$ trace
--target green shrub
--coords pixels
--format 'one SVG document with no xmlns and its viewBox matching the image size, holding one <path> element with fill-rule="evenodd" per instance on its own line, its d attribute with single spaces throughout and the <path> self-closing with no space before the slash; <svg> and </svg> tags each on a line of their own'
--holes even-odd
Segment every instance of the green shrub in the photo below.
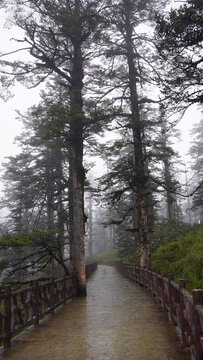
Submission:
<svg viewBox="0 0 203 360">
<path fill-rule="evenodd" d="M 171 242 L 167 244 L 160 246 L 152 255 L 152 268 L 158 269 L 167 273 L 174 273 L 175 279 L 178 282 L 180 278 L 184 278 L 186 280 L 187 288 L 190 291 L 195 288 L 203 288 L 203 227 L 199 231 L 191 231 L 185 236 L 180 236 L 176 242 Z"/>
<path fill-rule="evenodd" d="M 95 255 L 91 258 L 87 259 L 87 261 L 99 261 L 97 262 L 102 261 L 118 261 L 120 260 L 118 256 L 117 251 L 113 251 L 115 252 L 107 252 L 101 253 L 97 255 Z"/>
<path fill-rule="evenodd" d="M 139 256 L 138 252 L 136 252 L 132 254 L 125 258 L 123 262 L 124 263 L 128 265 L 132 265 L 139 266 Z"/>
<path fill-rule="evenodd" d="M 177 220 L 169 220 L 165 218 L 164 217 L 161 221 L 154 226 L 152 233 L 150 237 L 150 243 L 151 251 L 152 253 L 161 245 L 169 243 L 167 242 L 172 242 L 177 241 L 180 236 L 184 236 L 192 229 L 191 225 Z"/>
</svg>

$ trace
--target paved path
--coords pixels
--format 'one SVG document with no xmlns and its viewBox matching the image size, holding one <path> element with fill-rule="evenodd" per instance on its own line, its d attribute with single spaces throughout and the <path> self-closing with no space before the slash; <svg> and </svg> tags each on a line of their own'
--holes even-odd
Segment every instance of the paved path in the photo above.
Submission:
<svg viewBox="0 0 203 360">
<path fill-rule="evenodd" d="M 174 327 L 169 324 L 166 313 L 162 311 L 152 295 L 146 290 L 120 275 L 115 268 L 104 266 L 98 266 L 98 270 L 93 274 L 88 282 L 88 298 L 75 299 L 56 314 L 45 319 L 39 327 L 27 331 L 13 342 L 13 347 L 0 356 L 1 360 L 190 360 L 189 354 L 181 349 L 180 343 Z"/>
</svg>

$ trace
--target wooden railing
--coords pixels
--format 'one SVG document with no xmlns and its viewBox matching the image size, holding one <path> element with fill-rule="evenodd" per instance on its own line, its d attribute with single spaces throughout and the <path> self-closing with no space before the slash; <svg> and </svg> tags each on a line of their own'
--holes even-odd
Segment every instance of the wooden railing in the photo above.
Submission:
<svg viewBox="0 0 203 360">
<path fill-rule="evenodd" d="M 5 292 L 0 295 L 0 343 L 3 342 L 4 348 L 10 347 L 12 337 L 26 327 L 33 324 L 38 326 L 40 318 L 42 318 L 49 313 L 53 314 L 55 309 L 75 295 L 75 285 L 74 276 L 69 276 L 57 280 L 51 279 L 48 281 L 41 284 L 36 280 L 32 284 L 30 287 L 15 291 L 12 291 L 10 286 L 5 286 Z M 89 277 L 92 272 L 96 269 L 97 265 L 96 263 L 86 264 L 86 276 Z"/>
<path fill-rule="evenodd" d="M 119 263 L 114 263 L 120 272 L 129 278 L 138 282 L 149 289 L 150 289 L 160 303 L 161 302 L 170 315 L 171 320 L 180 330 L 182 336 L 181 338 L 183 346 L 189 348 L 196 360 L 203 360 L 203 290 L 193 290 L 191 295 L 185 288 L 185 280 L 180 280 L 178 284 L 173 281 L 173 274 L 169 274 L 167 279 L 164 273 L 160 274 L 152 271 L 141 268 L 137 268 L 133 266 L 130 266 Z"/>
</svg>

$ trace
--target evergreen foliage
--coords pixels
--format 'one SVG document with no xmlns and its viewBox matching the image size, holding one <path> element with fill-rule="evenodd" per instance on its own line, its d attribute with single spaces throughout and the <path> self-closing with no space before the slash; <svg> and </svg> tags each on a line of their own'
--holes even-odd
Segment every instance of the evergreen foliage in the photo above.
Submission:
<svg viewBox="0 0 203 360">
<path fill-rule="evenodd" d="M 50 223 L 51 219 L 48 220 L 48 213 L 52 212 L 54 218 L 54 211 L 56 212 L 58 197 L 62 192 L 64 197 L 67 190 L 67 176 L 64 175 L 65 169 L 67 173 L 67 152 L 64 140 L 63 133 L 67 131 L 68 122 L 67 119 L 67 110 L 65 105 L 57 103 L 55 96 L 55 104 L 53 100 L 43 94 L 44 100 L 40 104 L 29 109 L 26 115 L 18 114 L 24 125 L 24 132 L 15 140 L 22 149 L 18 155 L 8 158 L 8 160 L 4 165 L 4 173 L 3 177 L 5 184 L 4 195 L 1 203 L 2 207 L 5 206 L 10 210 L 8 226 L 10 231 L 16 233 L 20 233 L 34 229 L 47 229 L 48 223 L 51 228 L 57 227 L 56 222 L 53 217 L 53 224 Z M 53 131 L 56 123 L 58 124 L 57 131 Z"/>
<path fill-rule="evenodd" d="M 36 231 L 12 235 L 8 234 L 3 235 L 0 239 L 0 244 L 1 256 L 5 256 L 5 259 L 2 259 L 1 270 L 6 270 L 6 276 L 1 280 L 6 281 L 17 280 L 21 279 L 22 281 L 31 279 L 37 277 L 43 276 L 45 274 L 49 276 L 52 274 L 53 266 L 53 262 L 59 266 L 60 265 L 63 269 L 65 274 L 69 274 L 68 263 L 69 258 L 64 258 L 61 248 L 61 243 L 60 234 L 53 231 L 35 230 Z M 12 256 L 9 255 L 12 250 Z"/>
<path fill-rule="evenodd" d="M 191 228 L 191 225 L 180 221 L 177 219 L 170 220 L 166 218 L 163 218 L 159 221 L 155 223 L 151 237 L 151 246 L 152 254 L 159 246 L 167 244 L 167 243 L 177 241 L 180 236 L 185 236 Z"/>
<path fill-rule="evenodd" d="M 203 289 L 203 227 L 198 230 L 194 230 L 190 231 L 184 236 L 180 236 L 177 241 L 173 241 L 159 247 L 152 255 L 152 266 L 154 269 L 158 269 L 167 273 L 173 273 L 175 277 L 175 281 L 177 282 L 181 279 L 185 279 L 187 288 L 190 291 L 195 288 L 199 288 Z"/>
<path fill-rule="evenodd" d="M 162 59 L 165 70 L 165 75 L 162 73 L 160 84 L 162 84 L 164 93 L 173 101 L 177 104 L 180 103 L 188 105 L 188 103 L 203 103 L 202 84 L 202 65 L 203 61 L 202 52 L 203 30 L 202 28 L 203 18 L 203 4 L 201 0 L 189 0 L 177 9 L 172 9 L 166 16 L 161 14 L 157 15 L 156 21 L 157 21 L 156 31 L 157 43 L 157 48 Z"/>
</svg>

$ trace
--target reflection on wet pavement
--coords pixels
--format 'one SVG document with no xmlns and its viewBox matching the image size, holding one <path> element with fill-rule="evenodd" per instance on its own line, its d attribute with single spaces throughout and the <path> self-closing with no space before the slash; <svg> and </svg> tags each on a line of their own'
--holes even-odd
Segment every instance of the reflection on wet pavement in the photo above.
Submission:
<svg viewBox="0 0 203 360">
<path fill-rule="evenodd" d="M 190 360 L 190 354 L 182 349 L 174 326 L 168 323 L 167 313 L 163 312 L 151 294 L 145 289 L 125 278 L 112 267 L 104 266 L 98 266 L 98 270 L 92 275 L 88 282 L 88 297 L 75 299 L 56 314 L 43 321 L 38 328 L 32 328 L 16 339 L 10 349 L 0 356 L 1 360 L 99 360 Z"/>
</svg>

